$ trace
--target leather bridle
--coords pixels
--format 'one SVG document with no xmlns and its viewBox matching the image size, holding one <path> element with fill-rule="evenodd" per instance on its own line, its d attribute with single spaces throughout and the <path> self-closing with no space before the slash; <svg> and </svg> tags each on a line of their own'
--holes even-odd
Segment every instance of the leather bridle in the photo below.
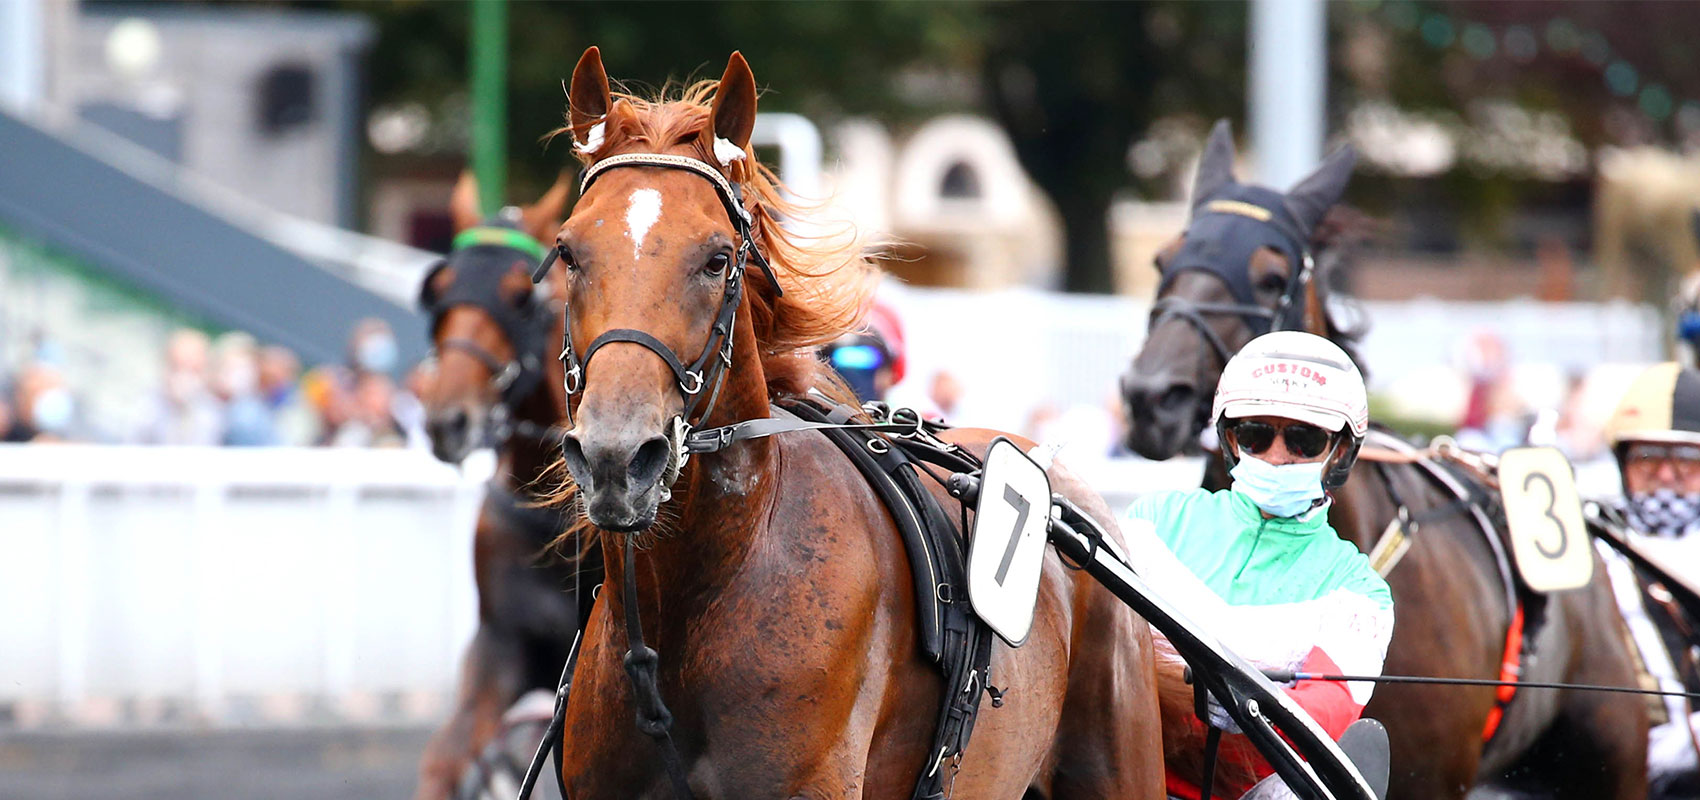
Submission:
<svg viewBox="0 0 1700 800">
<path fill-rule="evenodd" d="M 429 315 L 431 330 L 435 333 L 450 310 L 460 306 L 476 307 L 486 313 L 502 331 L 514 354 L 504 361 L 471 338 L 447 337 L 436 344 L 437 353 L 457 350 L 479 361 L 490 373 L 489 385 L 499 399 L 487 412 L 489 444 L 500 445 L 516 434 L 537 438 L 550 438 L 559 432 L 553 428 L 515 419 L 517 407 L 541 387 L 551 319 L 546 298 L 535 291 L 518 307 L 502 298 L 500 281 L 514 263 L 539 257 L 545 248 L 523 232 L 491 223 L 466 230 L 457 235 L 450 255 L 431 269 L 422 285 L 420 304 Z M 438 296 L 432 293 L 432 283 L 438 272 L 452 265 L 456 270 L 454 282 Z"/>
<path fill-rule="evenodd" d="M 1183 319 L 1196 330 L 1225 366 L 1234 353 L 1208 323 L 1207 315 L 1234 315 L 1245 321 L 1254 336 L 1277 330 L 1304 330 L 1304 294 L 1314 277 L 1314 261 L 1305 237 L 1271 214 L 1269 219 L 1247 217 L 1265 228 L 1272 246 L 1284 253 L 1294 268 L 1282 296 L 1273 308 L 1258 303 L 1251 292 L 1247 277 L 1238 273 L 1249 269 L 1249 264 L 1229 264 L 1207 258 L 1203 252 L 1188 253 L 1193 248 L 1184 248 L 1176 263 L 1164 268 L 1148 325 L 1148 335 L 1171 317 Z M 1187 271 L 1205 272 L 1222 280 L 1237 300 L 1232 303 L 1198 303 L 1183 297 L 1162 295 L 1177 277 Z M 1202 221 L 1225 212 L 1195 215 L 1182 238 L 1190 242 L 1202 235 L 1194 231 Z M 1192 256 L 1189 260 L 1181 261 L 1182 256 Z"/>
<path fill-rule="evenodd" d="M 736 252 L 726 270 L 721 302 L 701 352 L 688 365 L 669 346 L 645 331 L 627 328 L 610 329 L 595 337 L 580 357 L 573 342 L 570 303 L 566 308 L 566 321 L 560 358 L 564 366 L 569 425 L 573 397 L 584 390 L 584 373 L 592 357 L 609 343 L 632 343 L 651 351 L 668 366 L 684 406 L 683 413 L 674 418 L 669 434 L 672 441 L 672 458 L 665 478 L 672 483 L 690 452 L 703 452 L 696 448 L 687 448 L 686 442 L 694 426 L 705 422 L 711 415 L 727 369 L 731 366 L 735 317 L 742 298 L 744 273 L 750 260 L 760 267 L 778 295 L 784 294 L 770 264 L 755 245 L 752 232 L 753 218 L 743 203 L 742 188 L 728 180 L 718 169 L 700 160 L 686 156 L 646 153 L 633 153 L 608 157 L 589 166 L 580 180 L 580 198 L 598 177 L 613 169 L 628 167 L 654 167 L 680 170 L 700 176 L 712 183 L 739 237 Z M 564 256 L 564 246 L 558 245 L 547 254 L 532 275 L 534 282 L 541 281 L 553 264 Z"/>
</svg>

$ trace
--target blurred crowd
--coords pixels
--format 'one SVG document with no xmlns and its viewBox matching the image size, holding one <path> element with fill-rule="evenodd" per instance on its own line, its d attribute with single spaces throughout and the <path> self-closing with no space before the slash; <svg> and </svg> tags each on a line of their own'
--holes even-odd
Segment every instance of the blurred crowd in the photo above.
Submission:
<svg viewBox="0 0 1700 800">
<path fill-rule="evenodd" d="M 214 337 L 194 328 L 173 330 L 163 347 L 159 386 L 139 399 L 123 430 L 109 431 L 92 426 L 79 412 L 76 392 L 52 357 L 40 357 L 9 375 L 0 372 L 0 442 L 113 441 L 140 444 L 203 446 L 280 446 L 426 447 L 421 400 L 432 374 L 430 362 L 414 365 L 397 383 L 399 351 L 393 332 L 381 319 L 366 319 L 353 326 L 344 363 L 320 365 L 304 370 L 299 357 L 285 346 L 263 345 L 246 332 L 227 332 Z"/>
</svg>

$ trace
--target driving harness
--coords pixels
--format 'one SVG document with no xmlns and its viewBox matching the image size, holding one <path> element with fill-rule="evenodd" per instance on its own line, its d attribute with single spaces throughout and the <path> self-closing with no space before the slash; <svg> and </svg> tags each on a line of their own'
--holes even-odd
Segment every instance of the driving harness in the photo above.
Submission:
<svg viewBox="0 0 1700 800">
<path fill-rule="evenodd" d="M 601 174 L 619 167 L 665 168 L 691 172 L 713 184 L 738 234 L 737 250 L 726 269 L 722 300 L 703 348 L 688 366 L 672 349 L 651 334 L 636 329 L 611 329 L 596 336 L 581 357 L 575 349 L 568 307 L 562 354 L 569 413 L 573 397 L 584 390 L 584 370 L 600 348 L 613 343 L 635 344 L 651 351 L 669 366 L 685 409 L 669 426 L 670 460 L 662 480 L 670 486 L 690 455 L 717 452 L 737 443 L 788 432 L 819 430 L 857 466 L 894 518 L 912 565 L 920 646 L 944 677 L 944 691 L 935 734 L 912 797 L 916 800 L 946 799 L 976 719 L 981 692 L 991 695 L 994 706 L 1002 706 L 1002 692 L 990 685 L 991 630 L 972 613 L 966 595 L 967 506 L 961 509 L 962 528 L 957 530 L 937 499 L 921 484 L 921 471 L 943 484 L 928 463 L 956 472 L 978 469 L 980 462 L 969 453 L 936 437 L 939 428 L 910 411 L 871 406 L 877 417 L 869 421 L 860 408 L 824 406 L 816 398 L 793 398 L 774 408 L 775 415 L 697 431 L 693 426 L 710 418 L 732 356 L 733 332 L 747 265 L 753 259 L 778 295 L 783 293 L 776 276 L 754 243 L 751 213 L 744 207 L 741 189 L 708 163 L 685 156 L 635 153 L 608 157 L 589 166 L 580 181 L 580 198 Z M 656 741 L 668 779 L 680 800 L 694 798 L 671 731 L 672 717 L 657 688 L 658 653 L 645 644 L 636 596 L 633 537 L 626 537 L 623 582 L 627 650 L 623 662 L 632 686 L 639 730 Z M 556 694 L 555 714 L 521 786 L 520 798 L 528 797 L 548 752 L 554 752 L 562 795 L 566 796 L 561 763 L 566 707 L 580 645 L 576 637 Z M 571 257 L 559 244 L 547 253 L 532 275 L 540 281 L 555 262 Z"/>
</svg>

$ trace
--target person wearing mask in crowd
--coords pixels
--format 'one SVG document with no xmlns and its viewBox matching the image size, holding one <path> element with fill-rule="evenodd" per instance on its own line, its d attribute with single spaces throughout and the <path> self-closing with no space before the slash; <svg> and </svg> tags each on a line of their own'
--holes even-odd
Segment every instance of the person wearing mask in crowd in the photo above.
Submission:
<svg viewBox="0 0 1700 800">
<path fill-rule="evenodd" d="M 170 445 L 217 445 L 222 441 L 223 423 L 219 402 L 209 389 L 207 380 L 210 343 L 205 333 L 185 328 L 173 331 L 166 345 L 164 386 L 153 402 L 137 435 L 140 443 Z"/>
<path fill-rule="evenodd" d="M 1299 331 L 1277 331 L 1255 338 L 1225 365 L 1214 397 L 1212 417 L 1233 482 L 1231 488 L 1215 492 L 1199 489 L 1151 493 L 1132 503 L 1123 520 L 1132 559 L 1156 591 L 1245 659 L 1267 669 L 1379 675 L 1394 624 L 1391 591 L 1357 548 L 1337 535 L 1327 522 L 1331 491 L 1345 482 L 1368 427 L 1367 399 L 1361 373 L 1345 352 L 1322 337 Z M 1301 681 L 1286 689 L 1288 695 L 1336 740 L 1358 719 L 1374 684 Z M 1230 736 L 1222 742 L 1223 756 L 1248 765 L 1264 780 L 1255 786 L 1233 785 L 1221 797 L 1283 798 L 1292 793 L 1244 740 Z M 1208 712 L 1212 725 L 1232 733 L 1238 732 L 1230 716 L 1212 699 Z M 1170 793 L 1197 798 L 1199 788 L 1171 774 Z"/>
<path fill-rule="evenodd" d="M 379 318 L 369 317 L 359 321 L 351 333 L 348 348 L 348 366 L 356 375 L 371 374 L 393 375 L 399 365 L 399 345 L 388 323 Z"/>
<path fill-rule="evenodd" d="M 218 338 L 213 349 L 214 394 L 222 402 L 224 417 L 222 444 L 236 446 L 269 446 L 279 444 L 271 413 L 259 395 L 258 345 L 248 333 L 228 332 Z"/>
</svg>

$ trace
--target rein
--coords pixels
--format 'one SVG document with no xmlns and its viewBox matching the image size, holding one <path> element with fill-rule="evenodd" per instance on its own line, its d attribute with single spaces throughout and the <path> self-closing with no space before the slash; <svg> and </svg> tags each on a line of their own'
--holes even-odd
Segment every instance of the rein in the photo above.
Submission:
<svg viewBox="0 0 1700 800">
<path fill-rule="evenodd" d="M 568 423 L 573 396 L 582 392 L 587 364 L 602 347 L 616 343 L 635 344 L 652 352 L 669 367 L 684 405 L 683 414 L 674 418 L 669 434 L 674 444 L 664 481 L 676 480 L 689 454 L 713 452 L 737 442 L 781 432 L 778 428 L 759 424 L 773 420 L 751 420 L 724 428 L 693 432 L 690 420 L 705 421 L 711 416 L 727 369 L 731 366 L 736 313 L 743 297 L 743 274 L 752 258 L 779 295 L 784 293 L 770 264 L 755 246 L 750 212 L 744 206 L 741 188 L 727 179 L 719 170 L 695 158 L 665 154 L 635 153 L 608 157 L 589 166 L 580 180 L 580 198 L 605 171 L 625 167 L 652 167 L 686 171 L 708 180 L 714 187 L 739 237 L 735 258 L 727 268 L 720 306 L 700 353 L 688 366 L 670 347 L 645 331 L 627 328 L 606 330 L 594 338 L 580 357 L 573 342 L 570 303 L 564 305 L 563 346 L 559 357 L 565 369 Z M 640 732 L 657 741 L 675 795 L 686 800 L 693 798 L 679 752 L 670 734 L 673 718 L 661 696 L 657 681 L 659 654 L 645 643 L 637 604 L 634 543 L 630 536 L 625 541 L 623 596 L 628 650 L 623 659 L 637 708 L 636 724 Z M 562 736 L 572 664 L 570 660 L 558 694 L 556 714 L 545 742 Z M 540 282 L 556 261 L 562 259 L 565 249 L 557 242 L 532 273 L 533 283 Z M 528 772 L 528 781 L 520 796 L 525 798 L 546 753 L 541 746 Z M 711 386 L 701 413 L 697 413 L 706 386 Z"/>
</svg>

